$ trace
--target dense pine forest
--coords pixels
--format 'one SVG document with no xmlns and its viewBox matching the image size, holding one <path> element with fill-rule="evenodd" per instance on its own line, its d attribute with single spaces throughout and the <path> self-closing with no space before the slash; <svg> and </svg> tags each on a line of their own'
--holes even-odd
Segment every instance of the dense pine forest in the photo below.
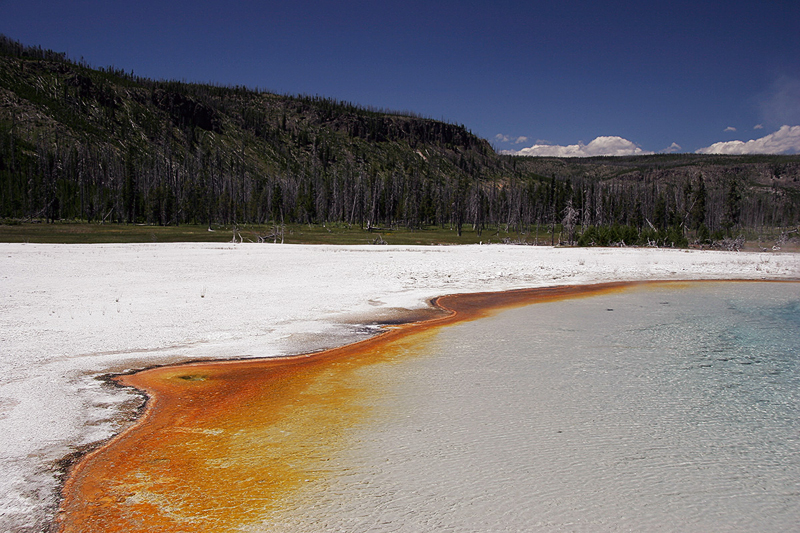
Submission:
<svg viewBox="0 0 800 533">
<path fill-rule="evenodd" d="M 250 88 L 145 79 L 115 68 L 94 68 L 55 52 L 27 46 L 0 35 L 0 218 L 6 222 L 71 220 L 106 223 L 169 225 L 194 224 L 342 223 L 366 228 L 448 226 L 458 231 L 502 228 L 523 232 L 549 228 L 554 241 L 588 244 L 637 244 L 682 245 L 735 235 L 742 231 L 796 230 L 800 219 L 800 156 L 716 156 L 684 154 L 582 159 L 531 158 L 502 155 L 463 126 L 425 118 L 412 113 L 377 110 L 322 97 L 281 95 Z"/>
</svg>

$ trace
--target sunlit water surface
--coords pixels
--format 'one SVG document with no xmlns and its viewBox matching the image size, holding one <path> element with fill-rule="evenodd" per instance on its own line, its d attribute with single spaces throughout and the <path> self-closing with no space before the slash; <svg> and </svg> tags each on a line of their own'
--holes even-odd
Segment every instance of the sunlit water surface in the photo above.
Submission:
<svg viewBox="0 0 800 533">
<path fill-rule="evenodd" d="M 400 361 L 368 368 L 366 378 L 382 383 L 383 394 L 365 399 L 374 416 L 353 430 L 348 448 L 331 458 L 327 481 L 313 485 L 258 530 L 315 531 L 662 531 L 790 531 L 800 526 L 800 285 L 788 283 L 696 283 L 644 286 L 608 295 L 531 305 L 441 330 Z"/>
</svg>

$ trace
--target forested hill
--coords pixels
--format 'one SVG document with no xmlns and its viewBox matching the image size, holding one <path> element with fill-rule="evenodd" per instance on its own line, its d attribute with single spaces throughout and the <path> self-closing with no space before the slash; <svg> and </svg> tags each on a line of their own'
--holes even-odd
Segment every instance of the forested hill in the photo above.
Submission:
<svg viewBox="0 0 800 533">
<path fill-rule="evenodd" d="M 797 225 L 800 214 L 800 156 L 719 157 L 682 155 L 582 160 L 502 156 L 464 127 L 407 113 L 381 111 L 320 97 L 279 95 L 253 89 L 144 79 L 114 68 L 92 68 L 53 52 L 23 45 L 0 35 L 0 219 L 73 219 L 94 221 L 163 224 L 201 223 L 332 222 L 372 226 L 472 225 L 477 228 L 501 224 L 517 228 L 565 224 L 572 239 L 575 228 L 615 225 L 657 231 L 678 227 L 682 233 L 704 227 L 713 231 L 738 227 Z"/>
</svg>

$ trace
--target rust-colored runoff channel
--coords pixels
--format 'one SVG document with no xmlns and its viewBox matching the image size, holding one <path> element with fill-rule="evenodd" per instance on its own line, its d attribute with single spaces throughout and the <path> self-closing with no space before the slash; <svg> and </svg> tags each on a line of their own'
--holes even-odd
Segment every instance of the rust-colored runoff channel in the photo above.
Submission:
<svg viewBox="0 0 800 533">
<path fill-rule="evenodd" d="M 145 391 L 149 398 L 146 410 L 137 423 L 75 464 L 63 488 L 63 499 L 56 524 L 58 531 L 71 533 L 114 532 L 179 532 L 228 531 L 264 522 L 279 508 L 283 496 L 297 494 L 305 484 L 325 478 L 331 453 L 344 447 L 345 431 L 369 414 L 368 404 L 358 399 L 375 392 L 366 379 L 359 379 L 359 369 L 369 365 L 394 362 L 414 353 L 414 342 L 440 326 L 478 318 L 496 310 L 538 302 L 596 294 L 626 287 L 622 282 L 590 286 L 574 286 L 439 297 L 435 305 L 450 313 L 430 320 L 398 326 L 368 340 L 310 355 L 269 359 L 207 362 L 161 367 L 116 377 L 117 382 Z"/>
</svg>

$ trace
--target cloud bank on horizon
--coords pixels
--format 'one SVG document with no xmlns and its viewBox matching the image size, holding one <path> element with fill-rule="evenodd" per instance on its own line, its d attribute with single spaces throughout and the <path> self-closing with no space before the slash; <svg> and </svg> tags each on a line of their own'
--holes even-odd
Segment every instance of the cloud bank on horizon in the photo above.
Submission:
<svg viewBox="0 0 800 533">
<path fill-rule="evenodd" d="M 695 150 L 700 154 L 727 154 L 731 155 L 754 154 L 789 154 L 800 153 L 800 126 L 792 126 L 784 125 L 778 131 L 760 138 L 751 140 L 745 142 L 737 140 L 715 143 L 708 147 Z"/>
<path fill-rule="evenodd" d="M 644 150 L 633 142 L 618 136 L 599 136 L 587 144 L 581 143 L 570 145 L 556 145 L 538 142 L 532 146 L 518 150 L 501 150 L 501 154 L 536 157 L 584 157 L 650 155 L 655 152 Z M 800 126 L 783 125 L 778 131 L 757 139 L 746 141 L 737 140 L 718 142 L 694 152 L 700 154 L 722 154 L 733 155 L 756 154 L 800 154 Z M 670 146 L 659 153 L 674 153 L 683 150 L 678 144 L 673 142 Z M 515 138 L 498 133 L 495 140 L 507 142 Z M 729 127 L 724 131 L 736 131 L 735 128 Z M 753 129 L 763 129 L 760 124 Z M 515 139 L 527 139 L 522 136 Z"/>
<path fill-rule="evenodd" d="M 505 150 L 500 153 L 514 155 L 540 157 L 579 157 L 612 156 L 647 155 L 652 154 L 643 150 L 632 142 L 619 136 L 599 136 L 587 144 L 580 143 L 566 146 L 546 144 L 534 144 L 533 146 L 516 151 L 512 150 Z"/>
</svg>

